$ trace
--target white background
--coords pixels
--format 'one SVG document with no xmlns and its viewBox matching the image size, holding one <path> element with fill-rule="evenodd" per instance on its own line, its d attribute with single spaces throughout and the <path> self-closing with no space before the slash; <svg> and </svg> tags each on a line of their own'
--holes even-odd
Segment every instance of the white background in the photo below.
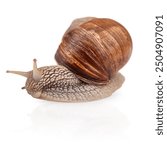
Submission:
<svg viewBox="0 0 167 150">
<path fill-rule="evenodd" d="M 156 80 L 154 68 L 154 46 L 155 16 L 164 14 L 164 23 L 167 22 L 167 8 L 165 11 L 165 0 L 151 1 L 142 0 L 138 1 L 130 0 L 123 1 L 117 0 L 59 0 L 0 0 L 0 83 L 0 150 L 7 150 L 15 149 L 20 150 L 33 150 L 56 149 L 60 150 L 71 149 L 75 150 L 80 149 L 94 149 L 98 150 L 103 149 L 110 149 L 119 150 L 126 149 L 130 150 L 153 149 L 167 149 L 167 136 L 157 136 L 155 131 L 156 125 L 156 90 L 154 85 Z M 73 19 L 86 16 L 90 16 L 110 18 L 115 19 L 126 27 L 132 36 L 133 44 L 133 53 L 131 58 L 127 65 L 120 71 L 127 78 L 123 87 L 116 92 L 110 97 L 103 100 L 86 103 L 71 104 L 51 102 L 44 101 L 33 98 L 20 88 L 25 84 L 25 78 L 5 73 L 6 69 L 11 69 L 27 71 L 32 69 L 32 58 L 38 58 L 38 66 L 52 65 L 56 64 L 54 60 L 54 55 L 64 33 Z M 163 40 L 167 40 L 167 34 L 166 29 L 164 29 L 165 36 Z M 164 126 L 164 134 L 167 134 L 167 128 Z M 167 109 L 165 96 L 164 101 L 164 107 Z M 167 121 L 166 114 L 164 120 Z M 167 28 L 167 24 L 163 27 Z M 167 114 L 166 109 L 164 113 Z M 163 90 L 167 93 L 166 89 Z"/>
</svg>

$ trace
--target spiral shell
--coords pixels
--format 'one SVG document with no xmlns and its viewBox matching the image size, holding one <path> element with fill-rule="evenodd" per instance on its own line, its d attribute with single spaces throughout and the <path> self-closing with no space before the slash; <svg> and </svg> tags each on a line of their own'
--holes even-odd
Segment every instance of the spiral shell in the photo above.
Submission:
<svg viewBox="0 0 167 150">
<path fill-rule="evenodd" d="M 83 18 L 74 20 L 70 27 L 65 33 L 55 55 L 55 58 L 58 64 L 62 65 L 66 67 L 70 70 L 81 80 L 87 83 L 91 83 L 99 85 L 103 84 L 107 84 L 110 79 L 127 63 L 131 55 L 132 51 L 132 41 L 130 35 L 126 29 L 119 23 L 111 19 L 101 18 Z"/>
</svg>

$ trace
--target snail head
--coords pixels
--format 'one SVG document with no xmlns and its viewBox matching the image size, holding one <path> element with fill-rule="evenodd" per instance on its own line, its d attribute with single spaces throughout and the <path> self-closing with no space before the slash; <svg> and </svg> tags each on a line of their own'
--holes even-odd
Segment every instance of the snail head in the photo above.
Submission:
<svg viewBox="0 0 167 150">
<path fill-rule="evenodd" d="M 26 89 L 28 93 L 34 97 L 38 98 L 39 97 L 40 97 L 41 92 L 41 88 L 42 88 L 39 84 L 40 79 L 41 81 L 42 76 L 42 72 L 43 72 L 41 68 L 39 70 L 37 67 L 37 60 L 35 59 L 33 59 L 33 70 L 31 71 L 26 72 L 20 71 L 7 70 L 6 72 L 9 73 L 16 74 L 27 78 L 27 79 L 26 83 L 24 87 L 22 87 L 22 89 Z"/>
</svg>

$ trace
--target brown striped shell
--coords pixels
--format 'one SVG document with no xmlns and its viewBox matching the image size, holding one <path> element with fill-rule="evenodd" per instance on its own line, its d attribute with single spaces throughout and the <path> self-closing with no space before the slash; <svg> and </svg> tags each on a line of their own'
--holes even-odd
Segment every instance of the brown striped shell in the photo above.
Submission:
<svg viewBox="0 0 167 150">
<path fill-rule="evenodd" d="M 55 55 L 55 58 L 58 64 L 65 66 L 75 74 L 76 74 L 79 79 L 87 83 L 100 84 L 106 84 L 112 77 L 116 73 L 127 63 L 131 55 L 132 49 L 132 41 L 130 36 L 127 30 L 122 25 L 115 21 L 111 19 L 89 18 L 83 18 L 74 20 L 68 30 L 66 31 Z"/>
</svg>

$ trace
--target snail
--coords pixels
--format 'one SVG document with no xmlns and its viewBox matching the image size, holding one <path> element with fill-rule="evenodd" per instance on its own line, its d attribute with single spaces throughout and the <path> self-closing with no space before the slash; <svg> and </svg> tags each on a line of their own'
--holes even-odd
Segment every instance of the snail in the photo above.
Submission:
<svg viewBox="0 0 167 150">
<path fill-rule="evenodd" d="M 132 51 L 132 41 L 130 35 L 124 26 L 114 20 L 106 18 L 101 18 L 87 17 L 74 20 L 71 25 L 67 30 L 64 35 L 55 55 L 55 58 L 58 64 L 54 66 L 47 66 L 38 68 L 36 59 L 33 60 L 33 70 L 28 72 L 16 71 L 7 71 L 8 73 L 12 73 L 20 75 L 26 77 L 27 79 L 25 86 L 21 89 L 26 89 L 31 96 L 35 98 L 63 102 L 76 102 L 89 101 L 101 99 L 110 96 L 115 91 L 121 87 L 125 79 L 123 75 L 119 71 L 128 61 L 131 55 Z"/>
</svg>

